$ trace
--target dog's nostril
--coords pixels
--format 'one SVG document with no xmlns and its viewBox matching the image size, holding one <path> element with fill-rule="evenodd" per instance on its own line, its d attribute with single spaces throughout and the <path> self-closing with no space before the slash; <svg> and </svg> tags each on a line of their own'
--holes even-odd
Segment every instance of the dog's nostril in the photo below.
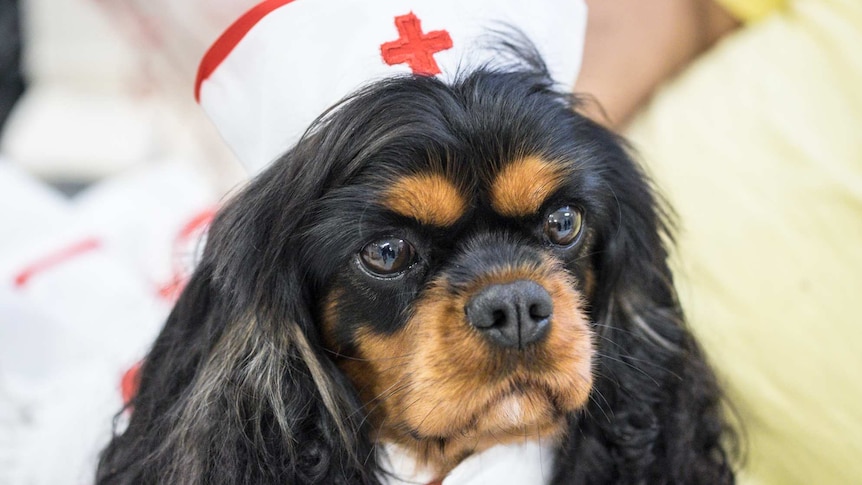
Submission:
<svg viewBox="0 0 862 485">
<path fill-rule="evenodd" d="M 490 285 L 473 296 L 464 309 L 469 323 L 479 330 L 483 331 L 488 338 L 500 346 L 522 348 L 539 340 L 546 335 L 550 326 L 550 318 L 553 312 L 553 304 L 550 296 L 544 288 L 533 281 L 523 280 L 505 284 Z"/>
<path fill-rule="evenodd" d="M 532 304 L 529 309 L 529 314 L 531 318 L 538 319 L 545 319 L 550 317 L 552 309 L 550 305 Z"/>
<path fill-rule="evenodd" d="M 504 325 L 507 319 L 506 311 L 502 310 L 494 310 L 492 314 L 492 326 L 497 326 Z"/>
</svg>

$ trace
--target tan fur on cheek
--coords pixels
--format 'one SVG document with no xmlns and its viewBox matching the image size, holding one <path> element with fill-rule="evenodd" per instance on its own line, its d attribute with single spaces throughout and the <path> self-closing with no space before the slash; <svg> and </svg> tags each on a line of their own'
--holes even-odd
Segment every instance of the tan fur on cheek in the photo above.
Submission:
<svg viewBox="0 0 862 485">
<path fill-rule="evenodd" d="M 491 205 L 496 212 L 506 217 L 521 217 L 535 214 L 549 197 L 560 187 L 565 180 L 566 173 L 560 164 L 547 161 L 537 157 L 527 157 L 508 164 L 498 173 L 491 186 Z"/>
</svg>

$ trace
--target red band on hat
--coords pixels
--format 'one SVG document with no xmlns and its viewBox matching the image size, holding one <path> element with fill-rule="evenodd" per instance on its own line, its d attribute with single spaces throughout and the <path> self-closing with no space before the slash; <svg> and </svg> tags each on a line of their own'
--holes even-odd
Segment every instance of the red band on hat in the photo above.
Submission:
<svg viewBox="0 0 862 485">
<path fill-rule="evenodd" d="M 195 98 L 199 103 L 201 85 L 219 66 L 235 47 L 256 24 L 270 13 L 295 0 L 265 0 L 248 11 L 230 26 L 225 31 L 208 50 L 200 63 L 195 84 Z"/>
</svg>

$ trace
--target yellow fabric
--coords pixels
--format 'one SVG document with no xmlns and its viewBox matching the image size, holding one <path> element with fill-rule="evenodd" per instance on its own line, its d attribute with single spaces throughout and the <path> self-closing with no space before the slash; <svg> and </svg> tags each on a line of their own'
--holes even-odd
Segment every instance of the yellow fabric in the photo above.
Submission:
<svg viewBox="0 0 862 485">
<path fill-rule="evenodd" d="M 771 12 L 784 4 L 784 0 L 715 0 L 737 18 L 747 22 L 761 19 Z"/>
<path fill-rule="evenodd" d="M 862 0 L 790 0 L 783 10 L 732 35 L 660 92 L 628 131 L 649 169 L 680 215 L 682 230 L 675 260 L 681 296 L 692 325 L 717 368 L 743 421 L 748 443 L 748 460 L 741 483 L 762 485 L 862 484 Z"/>
</svg>

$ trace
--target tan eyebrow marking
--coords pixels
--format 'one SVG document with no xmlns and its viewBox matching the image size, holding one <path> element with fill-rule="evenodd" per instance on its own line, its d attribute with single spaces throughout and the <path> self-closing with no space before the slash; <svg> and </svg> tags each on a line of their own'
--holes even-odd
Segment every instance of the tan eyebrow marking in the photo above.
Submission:
<svg viewBox="0 0 862 485">
<path fill-rule="evenodd" d="M 416 220 L 422 223 L 443 227 L 452 225 L 463 216 L 467 208 L 467 201 L 455 184 L 442 175 L 433 173 L 425 173 L 406 176 L 397 181 L 384 193 L 382 202 L 384 206 L 396 213 Z"/>
<path fill-rule="evenodd" d="M 527 157 L 511 163 L 502 168 L 492 183 L 490 192 L 491 204 L 494 210 L 501 215 L 509 217 L 529 216 L 536 213 L 548 197 L 560 187 L 565 180 L 566 172 L 560 164 L 549 162 L 538 157 Z"/>
</svg>

